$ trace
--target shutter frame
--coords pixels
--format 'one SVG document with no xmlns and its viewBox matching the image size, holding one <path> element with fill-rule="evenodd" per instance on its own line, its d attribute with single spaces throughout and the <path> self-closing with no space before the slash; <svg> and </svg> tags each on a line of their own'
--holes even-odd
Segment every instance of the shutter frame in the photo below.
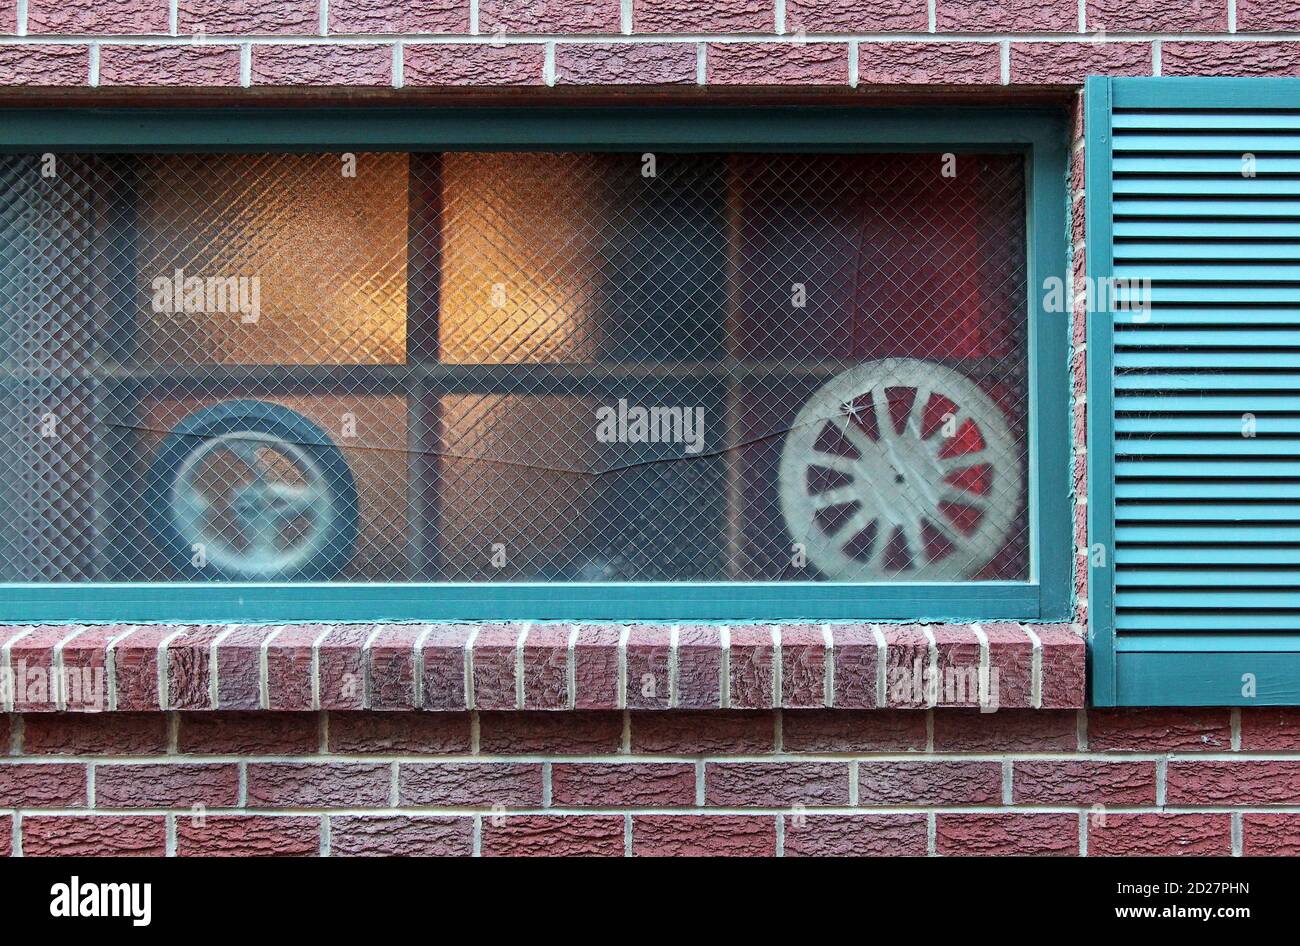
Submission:
<svg viewBox="0 0 1300 946">
<path fill-rule="evenodd" d="M 1300 705 L 1300 320 L 1300 178 L 1242 177 L 1242 156 L 1253 152 L 1276 173 L 1300 175 L 1300 79 L 1117 78 L 1091 77 L 1085 90 L 1087 275 L 1092 285 L 1152 268 L 1155 305 L 1150 322 L 1126 327 L 1124 313 L 1087 312 L 1089 619 L 1091 701 L 1096 705 Z M 1297 415 L 1277 422 L 1276 440 L 1233 439 L 1225 421 L 1256 403 Z M 1258 252 L 1242 236 L 1274 240 Z M 1214 481 L 1206 465 L 1224 457 L 1214 468 L 1231 474 Z M 1232 308 L 1253 297 L 1264 309 Z M 1236 243 L 1209 243 L 1211 236 L 1237 237 Z M 1272 479 L 1236 482 L 1249 472 Z M 1206 222 L 1187 224 L 1181 218 L 1203 214 Z M 1220 230 L 1217 215 L 1238 218 Z"/>
</svg>

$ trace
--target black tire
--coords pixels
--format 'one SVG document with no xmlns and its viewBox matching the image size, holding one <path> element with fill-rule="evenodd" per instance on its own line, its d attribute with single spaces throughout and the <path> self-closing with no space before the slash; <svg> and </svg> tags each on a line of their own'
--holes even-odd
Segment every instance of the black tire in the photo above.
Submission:
<svg viewBox="0 0 1300 946">
<path fill-rule="evenodd" d="M 185 580 L 274 581 L 323 581 L 333 579 L 352 559 L 357 536 L 359 515 L 358 496 L 354 477 L 340 450 L 323 430 L 299 413 L 277 404 L 251 400 L 236 400 L 221 403 L 189 415 L 170 432 L 157 454 L 148 475 L 146 514 L 162 553 Z M 323 472 L 335 514 L 322 548 L 310 561 L 279 574 L 251 576 L 226 572 L 210 563 L 200 568 L 192 565 L 192 549 L 171 519 L 170 490 L 186 458 L 202 440 L 237 432 L 261 433 L 276 437 L 300 447 Z"/>
</svg>

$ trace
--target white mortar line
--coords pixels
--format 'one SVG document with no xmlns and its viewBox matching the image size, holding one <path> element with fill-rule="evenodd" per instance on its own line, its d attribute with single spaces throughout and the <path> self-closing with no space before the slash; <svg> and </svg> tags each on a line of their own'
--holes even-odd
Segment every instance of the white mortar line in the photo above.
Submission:
<svg viewBox="0 0 1300 946">
<path fill-rule="evenodd" d="M 668 695 L 668 708 L 677 708 L 679 699 L 679 651 L 680 625 L 673 625 L 669 631 Z"/>
<path fill-rule="evenodd" d="M 779 35 L 786 33 L 786 0 L 775 0 L 774 9 L 774 32 Z"/>
<path fill-rule="evenodd" d="M 162 639 L 159 643 L 156 650 L 157 682 L 159 706 L 161 711 L 168 711 L 170 699 L 169 686 L 169 668 L 168 647 L 171 642 L 185 633 L 185 628 L 180 628 Z"/>
<path fill-rule="evenodd" d="M 469 11 L 470 31 L 471 35 L 476 35 L 480 34 L 480 19 L 479 0 L 469 0 Z"/>
<path fill-rule="evenodd" d="M 849 766 L 849 795 L 848 802 L 851 808 L 859 806 L 859 760 L 855 759 L 850 761 Z"/>
<path fill-rule="evenodd" d="M 990 701 L 989 687 L 991 671 L 991 654 L 987 634 L 978 622 L 970 626 L 976 637 L 979 645 L 979 664 L 977 688 L 979 705 L 983 709 L 987 709 Z"/>
<path fill-rule="evenodd" d="M 482 814 L 475 814 L 473 818 L 472 850 L 471 857 L 481 857 L 482 827 Z"/>
<path fill-rule="evenodd" d="M 59 712 L 66 711 L 67 683 L 63 670 L 63 649 L 67 643 L 89 629 L 89 627 L 83 625 L 56 643 L 52 653 L 52 661 L 53 679 L 51 688 L 56 708 Z"/>
<path fill-rule="evenodd" d="M 566 663 L 566 673 L 567 705 L 570 710 L 576 709 L 576 647 L 581 625 L 577 623 L 573 623 L 570 628 L 567 646 Z"/>
<path fill-rule="evenodd" d="M 123 632 L 113 637 L 106 643 L 105 650 L 106 683 L 108 689 L 106 704 L 110 712 L 117 712 L 117 674 L 116 661 L 118 644 L 138 629 L 136 625 L 129 625 Z"/>
<path fill-rule="evenodd" d="M 1241 748 L 1241 711 L 1240 707 L 1233 707 L 1230 712 L 1230 748 L 1234 751 L 1239 751 Z"/>
<path fill-rule="evenodd" d="M 95 786 L 96 764 L 93 760 L 87 767 L 87 808 L 91 810 L 95 810 Z"/>
<path fill-rule="evenodd" d="M 555 62 L 556 45 L 554 41 L 547 41 L 544 48 L 543 79 L 545 85 L 552 87 L 556 84 L 557 78 Z"/>
<path fill-rule="evenodd" d="M 399 89 L 404 87 L 404 43 L 400 41 L 393 44 L 392 59 L 392 83 L 393 87 Z"/>
<path fill-rule="evenodd" d="M 0 696 L 4 697 L 4 702 L 0 708 L 7 712 L 13 712 L 16 702 L 17 686 L 11 663 L 11 649 L 13 644 L 31 635 L 33 630 L 28 629 L 7 640 L 0 650 L 0 669 L 3 673 L 3 679 L 15 681 L 13 686 L 0 687 Z"/>
<path fill-rule="evenodd" d="M 362 646 L 360 655 L 362 675 L 362 709 L 371 709 L 372 675 L 371 671 L 372 661 L 372 649 L 374 642 L 380 634 L 386 629 L 387 625 L 380 624 L 375 626 L 370 632 Z"/>
<path fill-rule="evenodd" d="M 625 35 L 631 34 L 633 27 L 633 4 L 632 0 L 620 0 L 620 32 Z"/>
<path fill-rule="evenodd" d="M 424 654 L 424 646 L 434 629 L 434 625 L 429 625 L 416 637 L 413 647 L 413 700 L 415 709 L 422 709 L 424 705 L 424 673 L 425 669 Z"/>
<path fill-rule="evenodd" d="M 177 848 L 177 839 L 176 816 L 168 814 L 165 819 L 165 857 L 175 857 Z"/>
<path fill-rule="evenodd" d="M 1086 32 L 1086 0 L 1078 0 L 1077 7 L 1077 26 L 1078 32 L 1082 34 Z"/>
<path fill-rule="evenodd" d="M 1019 625 L 1029 638 L 1032 646 L 1031 667 L 1031 706 L 1035 709 L 1041 709 L 1042 701 L 1042 641 L 1029 625 Z"/>
<path fill-rule="evenodd" d="M 730 695 L 730 626 L 724 625 L 719 628 L 720 636 L 721 657 L 720 666 L 720 709 L 729 709 L 731 704 Z"/>
<path fill-rule="evenodd" d="M 541 769 L 542 783 L 542 797 L 541 802 L 542 808 L 547 809 L 552 806 L 553 789 L 552 780 L 552 762 L 548 760 L 542 763 Z"/>
<path fill-rule="evenodd" d="M 879 624 L 872 624 L 871 629 L 876 642 L 877 650 L 877 679 L 876 683 L 877 697 L 876 704 L 877 708 L 884 708 L 888 706 L 887 676 L 888 642 Z"/>
<path fill-rule="evenodd" d="M 178 36 L 178 0 L 169 0 L 168 25 L 168 31 L 171 36 Z"/>
<path fill-rule="evenodd" d="M 1237 30 L 1237 0 L 1228 0 L 1227 17 L 1227 26 L 1229 33 L 1235 33 Z"/>
<path fill-rule="evenodd" d="M 329 23 L 329 0 L 319 0 L 318 15 L 318 28 L 320 35 L 325 36 L 329 34 L 328 21 Z"/>
<path fill-rule="evenodd" d="M 218 648 L 231 634 L 238 629 L 239 625 L 232 625 L 214 637 L 209 647 L 209 706 L 214 710 L 219 709 L 219 686 Z"/>
<path fill-rule="evenodd" d="M 29 0 L 17 0 L 16 18 L 17 32 L 18 36 L 26 36 L 28 32 L 28 24 Z"/>
<path fill-rule="evenodd" d="M 323 642 L 334 629 L 328 626 L 314 639 L 311 649 L 311 709 L 318 712 L 321 708 L 321 681 L 320 650 Z"/>
<path fill-rule="evenodd" d="M 937 856 L 937 817 L 934 811 L 926 811 L 927 835 L 927 856 Z"/>
<path fill-rule="evenodd" d="M 1156 796 L 1155 804 L 1158 809 L 1164 809 L 1166 805 L 1167 791 L 1167 774 L 1168 758 L 1157 759 L 1155 768 Z"/>
<path fill-rule="evenodd" d="M 251 44 L 247 42 L 240 43 L 240 86 L 246 88 L 251 86 L 251 55 L 252 49 Z"/>
<path fill-rule="evenodd" d="M 626 813 L 623 817 L 623 829 L 624 857 L 632 857 L 632 842 L 633 838 L 632 825 L 632 816 Z"/>
<path fill-rule="evenodd" d="M 1152 75 L 1157 77 L 1161 76 L 1162 62 L 1162 57 L 1161 40 L 1156 39 L 1152 43 Z"/>
<path fill-rule="evenodd" d="M 630 633 L 630 626 L 624 624 L 620 629 L 619 639 L 617 646 L 617 680 L 616 709 L 626 709 L 627 705 L 628 670 L 628 661 L 627 652 Z"/>
<path fill-rule="evenodd" d="M 1088 752 L 1087 709 L 1081 709 L 1076 711 L 1076 741 L 1078 752 Z"/>
<path fill-rule="evenodd" d="M 830 624 L 823 624 L 822 629 L 824 648 L 824 705 L 828 708 L 832 708 L 834 703 L 834 670 L 835 669 L 833 631 Z"/>
<path fill-rule="evenodd" d="M 937 19 L 936 0 L 927 0 L 927 31 L 932 34 L 937 32 Z"/>
<path fill-rule="evenodd" d="M 524 652 L 525 642 L 532 625 L 531 622 L 525 622 L 519 632 L 515 645 L 515 697 L 516 709 L 521 710 L 525 708 L 525 656 Z"/>
<path fill-rule="evenodd" d="M 390 806 L 396 808 L 400 807 L 399 770 L 399 763 L 395 761 L 390 764 Z"/>
<path fill-rule="evenodd" d="M 779 858 L 784 857 L 785 837 L 785 813 L 777 813 L 775 816 L 775 856 Z"/>
<path fill-rule="evenodd" d="M 707 80 L 707 43 L 701 40 L 697 45 L 696 74 L 696 84 L 702 86 L 706 84 Z"/>
<path fill-rule="evenodd" d="M 1006 85 L 1010 85 L 1010 40 L 999 41 L 999 57 L 1000 79 L 1001 84 Z"/>
<path fill-rule="evenodd" d="M 771 683 L 772 689 L 771 702 L 772 708 L 780 708 L 783 703 L 783 658 L 781 630 L 779 625 L 771 625 L 770 630 L 773 650 L 772 661 L 772 676 Z"/>
<path fill-rule="evenodd" d="M 1090 813 L 1089 811 L 1080 811 L 1078 815 L 1079 855 L 1086 858 L 1088 851 L 1088 832 Z"/>
<path fill-rule="evenodd" d="M 1243 853 L 1243 817 L 1242 812 L 1236 811 L 1230 814 L 1230 827 L 1231 855 L 1235 857 L 1240 857 Z"/>
<path fill-rule="evenodd" d="M 90 87 L 98 87 L 100 75 L 100 45 L 97 41 L 90 45 L 89 52 L 89 66 L 88 83 Z"/>
<path fill-rule="evenodd" d="M 264 637 L 259 649 L 259 706 L 264 710 L 269 710 L 269 647 L 272 641 L 284 631 L 284 625 L 275 628 L 272 632 Z"/>
<path fill-rule="evenodd" d="M 474 645 L 481 629 L 476 625 L 470 633 L 465 642 L 464 650 L 465 698 L 467 711 L 472 711 L 476 709 L 474 679 Z M 478 717 L 473 717 L 475 725 Z"/>
<path fill-rule="evenodd" d="M 922 629 L 928 644 L 928 658 L 927 663 L 929 679 L 926 681 L 925 694 L 927 708 L 932 708 L 937 705 L 939 692 L 938 654 L 937 641 L 933 632 L 927 624 Z"/>
<path fill-rule="evenodd" d="M 1013 802 L 1013 763 L 1011 759 L 1007 759 L 1002 762 L 1002 804 L 1010 806 Z"/>
<path fill-rule="evenodd" d="M 320 857 L 329 857 L 331 854 L 332 836 L 332 823 L 330 814 L 324 812 L 320 817 Z"/>
<path fill-rule="evenodd" d="M 857 40 L 850 40 L 848 46 L 849 61 L 848 66 L 849 84 L 850 88 L 857 88 L 859 83 L 859 45 Z"/>
<path fill-rule="evenodd" d="M 705 763 L 703 759 L 698 759 L 695 763 L 695 807 L 703 807 L 705 804 L 706 795 L 705 778 Z"/>
</svg>

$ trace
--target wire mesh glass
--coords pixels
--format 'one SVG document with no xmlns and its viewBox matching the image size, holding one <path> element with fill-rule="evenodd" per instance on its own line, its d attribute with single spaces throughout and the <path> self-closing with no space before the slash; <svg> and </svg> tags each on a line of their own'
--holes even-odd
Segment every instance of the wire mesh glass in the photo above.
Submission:
<svg viewBox="0 0 1300 946">
<path fill-rule="evenodd" d="M 0 346 L 4 383 L 0 411 L 0 581 L 807 581 L 1015 580 L 1028 578 L 1025 167 L 1019 155 L 938 155 L 445 153 L 441 154 L 178 154 L 0 157 Z"/>
</svg>

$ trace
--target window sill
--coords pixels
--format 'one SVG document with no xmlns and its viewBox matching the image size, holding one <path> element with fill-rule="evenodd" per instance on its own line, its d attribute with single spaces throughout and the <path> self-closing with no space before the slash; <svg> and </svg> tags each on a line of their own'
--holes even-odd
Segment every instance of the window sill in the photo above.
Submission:
<svg viewBox="0 0 1300 946">
<path fill-rule="evenodd" d="M 844 709 L 958 707 L 1070 709 L 1085 706 L 1085 639 L 1070 624 L 668 624 L 596 625 L 516 622 L 472 624 L 111 625 L 0 627 L 0 710 L 8 712 L 214 710 L 422 710 L 427 711 L 753 709 Z M 51 699 L 53 679 L 64 679 L 63 692 Z"/>
</svg>

